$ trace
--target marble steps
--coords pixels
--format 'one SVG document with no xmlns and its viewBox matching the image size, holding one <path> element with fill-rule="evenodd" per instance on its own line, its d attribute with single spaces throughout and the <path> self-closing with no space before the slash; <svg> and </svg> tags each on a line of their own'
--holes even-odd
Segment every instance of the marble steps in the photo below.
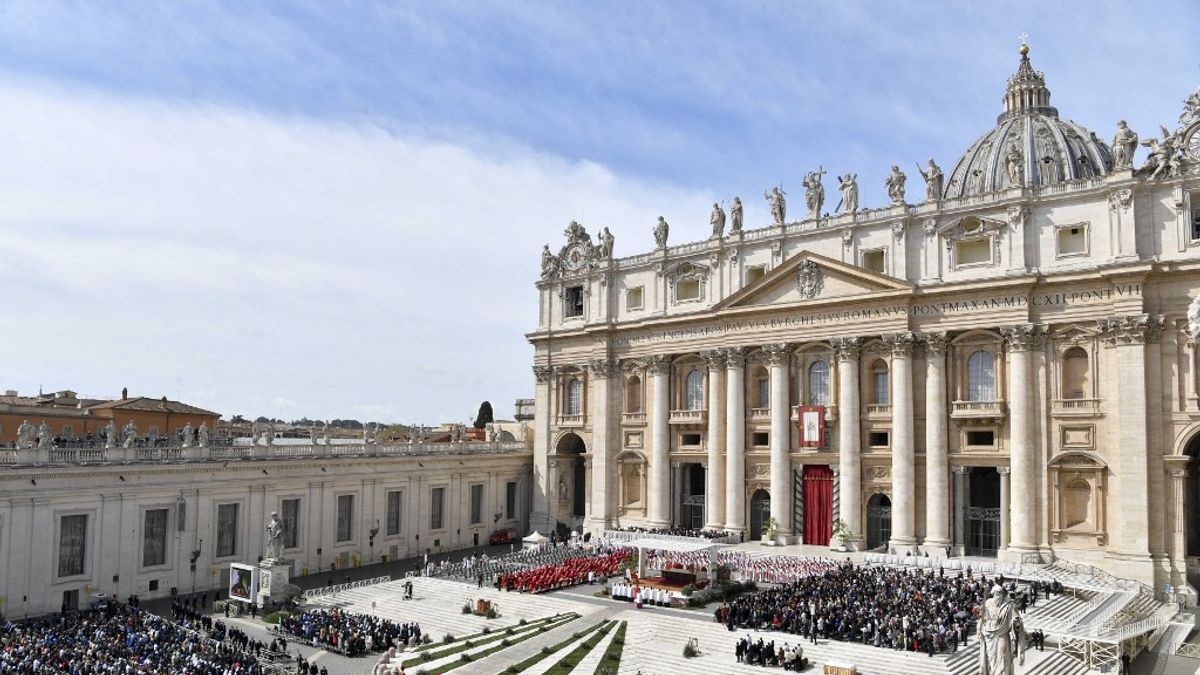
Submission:
<svg viewBox="0 0 1200 675">
<path fill-rule="evenodd" d="M 453 670 L 454 675 L 496 675 L 503 672 L 510 666 L 519 663 L 541 651 L 543 647 L 552 647 L 579 631 L 586 631 L 612 617 L 605 612 L 588 614 L 569 623 L 503 650 L 484 659 Z M 561 649 L 556 653 L 538 663 L 549 668 L 569 652 Z"/>
<path fill-rule="evenodd" d="M 1046 652 L 1047 656 L 1035 665 L 1023 669 L 1014 662 L 1016 669 L 1024 675 L 1085 675 L 1094 671 L 1090 670 L 1086 666 L 1069 655 L 1062 652 Z M 1032 653 L 1026 653 L 1027 664 Z"/>
<path fill-rule="evenodd" d="M 1151 596 L 1144 594 L 1135 594 L 1132 600 L 1106 621 L 1106 625 L 1117 625 L 1135 622 L 1151 616 L 1164 604 Z"/>
<path fill-rule="evenodd" d="M 579 630 L 585 632 L 582 636 L 552 653 L 525 671 L 523 675 L 543 675 L 560 661 L 586 642 L 594 637 L 597 631 L 604 630 L 612 621 L 605 621 L 593 630 L 590 625 Z M 615 632 L 617 626 L 613 624 L 605 638 Z"/>
<path fill-rule="evenodd" d="M 463 654 L 474 656 L 499 646 L 504 639 L 514 640 L 533 639 L 530 635 L 530 631 L 537 634 L 537 628 L 517 632 L 511 636 L 504 635 L 502 630 L 498 640 L 490 640 L 496 633 L 485 636 L 478 636 L 472 639 L 476 641 L 488 640 L 487 642 L 473 646 L 462 651 L 425 661 L 410 667 L 414 671 L 422 669 L 431 671 L 435 669 L 461 660 Z M 401 664 L 412 659 L 418 655 L 414 652 L 405 652 L 397 655 L 391 662 L 398 669 Z M 551 623 L 545 624 L 548 628 L 547 633 L 552 632 L 557 628 L 567 625 L 574 625 L 579 620 L 569 621 L 565 617 Z M 439 647 L 444 649 L 458 646 L 463 640 L 456 641 Z M 432 648 L 431 652 L 436 653 L 439 648 Z M 515 648 L 516 644 L 504 649 Z"/>
<path fill-rule="evenodd" d="M 1036 621 L 1053 621 L 1066 619 L 1077 612 L 1090 602 L 1090 598 L 1079 598 L 1066 594 L 1055 596 L 1049 600 L 1042 600 L 1036 605 L 1028 610 L 1027 616 Z"/>
<path fill-rule="evenodd" d="M 571 670 L 571 675 L 594 675 L 600 666 L 605 653 L 618 632 L 620 627 L 621 621 L 617 621 L 613 627 L 590 652 L 588 652 L 575 668 Z"/>
<path fill-rule="evenodd" d="M 1135 594 L 1127 591 L 1118 591 L 1111 594 L 1098 606 L 1091 612 L 1084 616 L 1078 621 L 1076 625 L 1102 625 L 1121 611 L 1135 598 Z"/>
</svg>

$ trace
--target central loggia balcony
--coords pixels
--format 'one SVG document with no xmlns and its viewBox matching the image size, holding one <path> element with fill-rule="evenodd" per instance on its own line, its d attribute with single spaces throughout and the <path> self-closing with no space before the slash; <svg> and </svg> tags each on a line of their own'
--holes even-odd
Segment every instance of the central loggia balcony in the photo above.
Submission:
<svg viewBox="0 0 1200 675">
<path fill-rule="evenodd" d="M 1052 399 L 1052 414 L 1056 416 L 1065 417 L 1091 417 L 1100 415 L 1100 399 L 1090 398 L 1073 398 L 1069 399 Z"/>
<path fill-rule="evenodd" d="M 707 421 L 707 412 L 704 408 L 697 410 L 670 410 L 669 423 L 672 425 L 704 425 Z"/>
<path fill-rule="evenodd" d="M 584 426 L 584 415 L 580 414 L 559 414 L 556 421 L 558 426 L 562 427 L 579 428 Z"/>
<path fill-rule="evenodd" d="M 753 422 L 770 422 L 770 408 L 752 408 L 750 411 L 750 420 Z"/>
<path fill-rule="evenodd" d="M 891 404 L 869 404 L 863 407 L 863 416 L 869 420 L 887 420 L 891 418 Z"/>
<path fill-rule="evenodd" d="M 825 420 L 828 422 L 836 421 L 838 414 L 838 407 L 835 405 L 830 405 L 825 407 Z M 799 409 L 801 406 L 797 405 L 791 407 L 790 419 L 794 422 L 799 422 Z"/>
<path fill-rule="evenodd" d="M 951 418 L 958 419 L 992 419 L 1004 417 L 1007 413 L 1007 407 L 1005 401 L 991 400 L 985 401 L 952 401 Z"/>
<path fill-rule="evenodd" d="M 626 412 L 621 414 L 621 424 L 627 426 L 644 426 L 646 423 L 646 412 Z"/>
</svg>

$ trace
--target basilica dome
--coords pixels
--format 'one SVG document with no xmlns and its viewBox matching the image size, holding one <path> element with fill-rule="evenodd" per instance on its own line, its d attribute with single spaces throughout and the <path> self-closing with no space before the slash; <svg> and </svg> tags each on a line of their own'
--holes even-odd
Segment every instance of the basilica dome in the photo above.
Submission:
<svg viewBox="0 0 1200 675">
<path fill-rule="evenodd" d="M 1043 74 L 1033 69 L 1029 59 L 1027 45 L 1022 45 L 1020 63 L 1016 73 L 1008 80 L 1004 103 L 1005 111 L 998 117 L 996 126 L 981 137 L 960 158 L 948 178 L 943 197 L 947 199 L 980 194 L 1020 186 L 1040 186 L 1107 174 L 1113 165 L 1109 147 L 1092 132 L 1073 121 L 1061 119 L 1056 108 L 1050 106 L 1050 94 Z"/>
</svg>

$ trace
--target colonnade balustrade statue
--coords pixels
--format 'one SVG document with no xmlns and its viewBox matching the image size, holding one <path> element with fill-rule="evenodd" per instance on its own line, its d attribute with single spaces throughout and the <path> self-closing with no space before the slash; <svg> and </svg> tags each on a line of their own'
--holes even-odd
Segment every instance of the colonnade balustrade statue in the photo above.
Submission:
<svg viewBox="0 0 1200 675">
<path fill-rule="evenodd" d="M 954 484 L 948 448 L 950 416 L 948 353 L 951 345 L 945 332 L 918 333 L 903 331 L 872 338 L 872 354 L 881 347 L 890 355 L 887 410 L 889 426 L 891 527 L 889 549 L 901 553 L 923 551 L 935 556 L 960 551 L 968 534 L 964 530 L 969 486 L 967 467 L 954 466 Z M 769 460 L 769 480 L 770 510 L 782 539 L 793 542 L 802 524 L 793 522 L 792 409 L 790 395 L 794 344 L 774 343 L 751 349 L 740 346 L 700 351 L 705 376 L 703 421 L 696 417 L 704 432 L 705 496 L 704 527 L 748 531 L 747 442 L 747 356 L 752 353 L 768 370 Z M 999 328 L 1007 356 L 1007 466 L 999 465 L 1001 492 L 1000 547 L 1015 556 L 1037 555 L 1044 545 L 1037 523 L 1044 515 L 1040 485 L 1042 470 L 1037 439 L 1035 368 L 1045 366 L 1034 354 L 1045 347 L 1046 328 L 1031 323 Z M 862 379 L 864 336 L 846 336 L 827 341 L 837 362 L 836 514 L 848 529 L 847 545 L 857 549 L 865 546 L 862 392 L 868 389 Z M 634 411 L 647 427 L 645 523 L 652 527 L 670 527 L 674 519 L 671 482 L 673 355 L 656 354 L 621 363 L 626 370 L 640 371 L 648 407 Z M 591 455 L 593 470 L 589 522 L 598 527 L 612 524 L 619 512 L 615 491 L 620 480 L 616 459 L 625 437 L 620 427 L 622 380 L 612 381 L 621 371 L 616 360 L 592 361 Z M 918 529 L 916 455 L 913 361 L 919 354 L 924 360 L 924 526 Z M 1144 427 L 1134 423 L 1120 428 L 1127 436 Z M 541 373 L 538 381 L 550 387 L 552 379 Z M 1123 359 L 1136 363 L 1138 354 Z"/>
</svg>

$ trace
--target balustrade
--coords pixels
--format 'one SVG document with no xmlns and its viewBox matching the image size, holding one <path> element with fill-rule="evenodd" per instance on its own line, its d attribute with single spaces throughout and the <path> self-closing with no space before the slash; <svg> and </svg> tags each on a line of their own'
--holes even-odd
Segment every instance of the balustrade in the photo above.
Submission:
<svg viewBox="0 0 1200 675">
<path fill-rule="evenodd" d="M 1003 417 L 1007 411 L 1005 402 L 993 400 L 989 401 L 960 401 L 952 401 L 951 417 L 956 419 L 987 418 Z"/>
<path fill-rule="evenodd" d="M 670 410 L 669 423 L 673 425 L 702 425 L 706 424 L 707 416 L 707 411 L 703 409 L 699 410 Z"/>
</svg>

